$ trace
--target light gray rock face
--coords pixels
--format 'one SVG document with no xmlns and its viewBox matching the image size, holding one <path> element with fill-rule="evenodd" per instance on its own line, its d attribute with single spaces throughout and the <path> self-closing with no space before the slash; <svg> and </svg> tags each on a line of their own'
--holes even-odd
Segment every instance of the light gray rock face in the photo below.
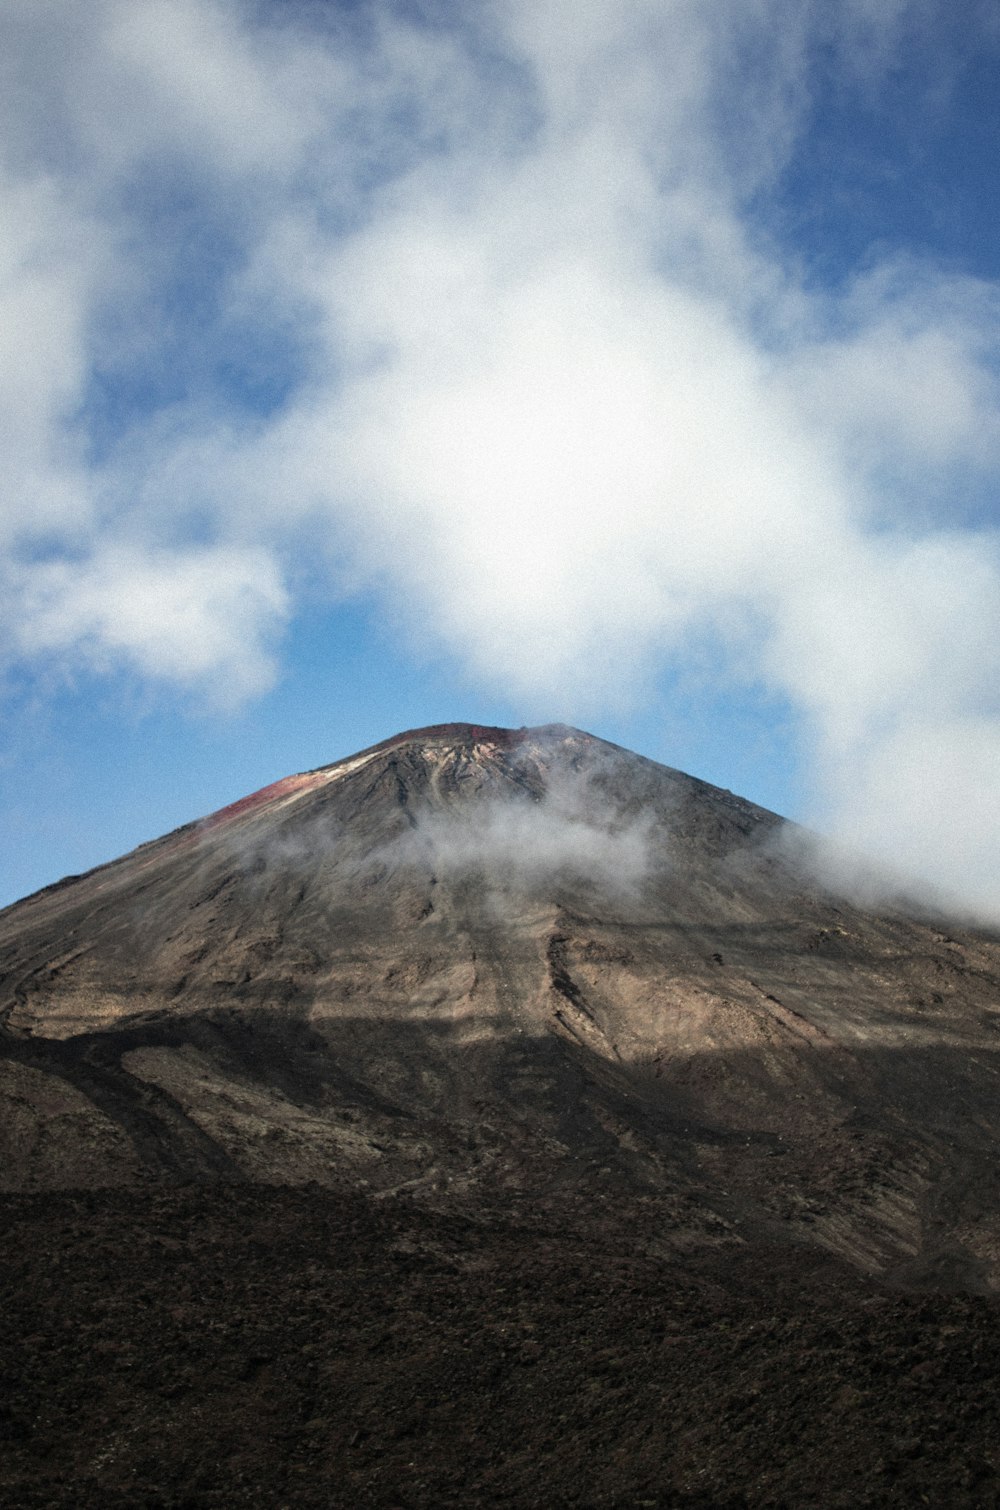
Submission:
<svg viewBox="0 0 1000 1510">
<path fill-rule="evenodd" d="M 344 762 L 285 780 L 87 875 L 60 883 L 0 913 L 0 1187 L 8 1190 L 212 1179 L 358 1186 L 486 1212 L 496 1200 L 604 1202 L 612 1192 L 657 1209 L 665 1246 L 786 1241 L 822 1244 L 868 1269 L 991 1285 L 1000 1273 L 1000 1203 L 994 1171 L 1000 1131 L 1000 941 L 994 936 L 855 905 L 810 881 L 796 861 L 792 825 L 732 795 L 564 726 L 513 731 L 450 725 L 400 736 Z"/>
</svg>

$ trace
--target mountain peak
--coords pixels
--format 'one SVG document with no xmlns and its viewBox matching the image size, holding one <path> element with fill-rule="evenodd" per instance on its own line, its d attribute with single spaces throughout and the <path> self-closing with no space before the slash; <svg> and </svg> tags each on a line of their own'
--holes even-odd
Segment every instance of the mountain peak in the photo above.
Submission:
<svg viewBox="0 0 1000 1510">
<path fill-rule="evenodd" d="M 596 744 L 605 743 L 595 736 L 562 723 L 512 728 L 457 722 L 448 722 L 403 731 L 362 750 L 346 759 L 351 761 L 412 745 L 433 748 L 443 746 L 472 749 L 479 746 L 510 751 L 527 743 L 555 743 L 571 739 Z M 345 762 L 339 761 L 317 769 L 330 770 Z"/>
<path fill-rule="evenodd" d="M 199 825 L 202 830 L 238 819 L 265 807 L 295 799 L 313 789 L 337 781 L 380 759 L 405 752 L 420 753 L 435 761 L 450 754 L 484 763 L 509 756 L 520 750 L 533 751 L 538 757 L 555 755 L 560 748 L 618 751 L 619 747 L 563 723 L 512 728 L 454 722 L 403 731 L 347 757 L 274 782 L 208 815 Z"/>
<path fill-rule="evenodd" d="M 412 743 L 434 745 L 443 743 L 465 745 L 488 743 L 504 748 L 510 748 L 524 742 L 525 738 L 557 730 L 569 732 L 564 725 L 550 725 L 539 728 L 520 727 L 515 729 L 496 726 L 487 726 L 462 722 L 448 722 L 436 725 L 425 726 L 403 731 L 369 748 L 372 752 Z"/>
<path fill-rule="evenodd" d="M 603 1181 L 658 1199 L 685 1241 L 714 1242 L 720 1212 L 745 1239 L 810 1238 L 869 1269 L 918 1262 L 926 1208 L 993 1186 L 998 1128 L 994 1064 L 1000 945 L 923 920 L 871 912 L 822 890 L 788 858 L 781 819 L 732 794 L 563 724 L 509 729 L 456 722 L 406 731 L 327 767 L 287 777 L 93 872 L 16 904 L 0 916 L 0 1113 L 5 1083 L 11 1138 L 0 1181 L 27 1190 L 67 1183 L 139 1185 L 153 1177 L 351 1185 L 386 1192 L 404 1188 L 486 1209 L 496 1189 L 603 1193 Z M 1000 1283 L 1000 1220 L 981 1197 L 956 1230 L 952 1252 L 985 1283 Z"/>
</svg>

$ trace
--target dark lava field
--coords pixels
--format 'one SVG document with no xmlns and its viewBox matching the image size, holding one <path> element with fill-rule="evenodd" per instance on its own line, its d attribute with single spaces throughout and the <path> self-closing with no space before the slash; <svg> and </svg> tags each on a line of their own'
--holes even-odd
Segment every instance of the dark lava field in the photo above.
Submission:
<svg viewBox="0 0 1000 1510">
<path fill-rule="evenodd" d="M 807 835 L 737 797 L 564 727 L 511 731 L 451 725 L 401 736 L 342 763 L 285 780 L 81 878 L 70 878 L 0 913 L 0 1209 L 3 1231 L 0 1367 L 0 1500 L 6 1506 L 990 1506 L 1000 1502 L 1000 1190 L 1000 940 L 897 899 L 874 906 L 835 893 L 809 869 Z"/>
<path fill-rule="evenodd" d="M 222 1186 L 7 1197 L 4 1201 L 2 1461 L 4 1504 L 21 1506 L 439 1506 L 725 1506 L 994 1505 L 1000 1496 L 996 1466 L 1000 1331 L 994 1297 L 900 1290 L 862 1277 L 816 1249 L 720 1247 L 684 1258 L 664 1252 L 656 1204 L 497 1211 L 481 1220 L 325 1190 Z"/>
</svg>

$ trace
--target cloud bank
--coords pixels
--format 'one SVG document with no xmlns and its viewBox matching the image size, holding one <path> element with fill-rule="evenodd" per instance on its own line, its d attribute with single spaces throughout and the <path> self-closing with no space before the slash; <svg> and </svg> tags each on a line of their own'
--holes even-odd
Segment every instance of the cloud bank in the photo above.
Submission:
<svg viewBox="0 0 1000 1510">
<path fill-rule="evenodd" d="M 999 918 L 1000 566 L 994 497 L 1000 462 L 997 288 L 886 246 L 832 286 L 817 285 L 785 231 L 779 187 L 810 124 L 821 66 L 844 88 L 876 90 L 915 33 L 934 39 L 932 0 L 820 5 L 518 0 L 473 7 L 240 3 L 236 0 L 95 0 L 85 15 L 62 0 L 10 0 L 1 19 L 0 423 L 5 434 L 0 623 L 8 662 L 129 670 L 233 701 L 259 692 L 274 674 L 276 648 L 300 593 L 372 591 L 483 682 L 522 700 L 528 716 L 574 718 L 654 693 L 662 669 L 709 652 L 718 674 L 787 698 L 801 719 L 818 820 L 832 833 L 952 889 L 978 914 Z M 970 45 L 991 45 L 984 12 Z"/>
</svg>

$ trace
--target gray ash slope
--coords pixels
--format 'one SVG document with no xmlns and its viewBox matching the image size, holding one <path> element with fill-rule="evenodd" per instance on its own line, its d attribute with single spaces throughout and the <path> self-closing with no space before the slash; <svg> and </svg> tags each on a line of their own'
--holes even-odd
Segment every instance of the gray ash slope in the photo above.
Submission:
<svg viewBox="0 0 1000 1510">
<path fill-rule="evenodd" d="M 1000 1274 L 1000 1203 L 994 1169 L 1000 1131 L 1000 943 L 992 936 L 859 907 L 808 882 L 788 855 L 782 819 L 729 794 L 564 726 L 514 731 L 450 725 L 400 736 L 330 767 L 287 779 L 85 876 L 49 888 L 0 914 L 0 1187 L 9 1191 L 201 1181 L 331 1185 L 479 1212 L 500 1201 L 607 1203 L 626 1195 L 655 1214 L 659 1240 L 677 1250 L 774 1242 L 819 1245 L 863 1268 L 912 1281 L 994 1286 Z"/>
</svg>

